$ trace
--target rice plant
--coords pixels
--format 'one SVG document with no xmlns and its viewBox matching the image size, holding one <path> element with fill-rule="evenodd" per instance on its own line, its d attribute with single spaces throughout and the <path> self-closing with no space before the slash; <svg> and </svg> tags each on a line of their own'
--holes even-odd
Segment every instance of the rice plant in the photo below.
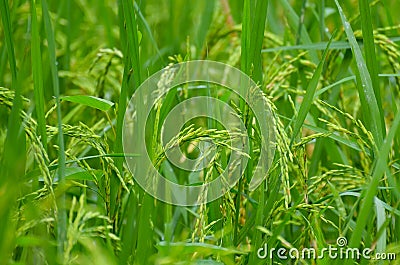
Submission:
<svg viewBox="0 0 400 265">
<path fill-rule="evenodd" d="M 1 0 L 0 55 L 0 264 L 340 264 L 400 264 L 400 113 L 400 20 L 398 14 L 400 2 L 392 0 L 327 1 L 323 0 L 241 0 L 166 1 L 144 0 L 93 1 Z M 229 71 L 223 73 L 219 84 L 200 80 L 172 85 L 176 79 L 185 78 L 194 60 L 221 62 L 229 69 L 238 69 L 251 80 L 251 85 L 239 95 L 226 87 Z M 152 196 L 151 190 L 168 194 L 161 181 L 186 186 L 193 190 L 204 186 L 195 203 L 175 203 Z M 151 93 L 141 94 L 144 84 L 155 75 L 160 76 Z M 136 94 L 144 105 L 154 98 L 153 108 L 139 108 L 129 100 Z M 209 187 L 222 175 L 221 187 L 217 192 Z M 144 166 L 143 149 L 148 156 L 153 172 Z M 264 123 L 270 124 L 268 144 L 263 134 Z M 240 172 L 238 180 L 230 185 L 231 172 Z M 256 186 L 252 177 L 258 172 L 264 172 Z M 248 100 L 259 103 L 264 109 L 252 108 Z M 227 124 L 232 121 L 233 127 L 244 129 L 230 132 Z M 132 144 L 127 149 L 126 136 L 132 137 Z M 140 120 L 138 129 L 128 121 Z M 200 100 L 201 104 L 187 103 L 190 99 Z M 269 154 L 265 164 L 263 154 L 266 148 Z"/>
</svg>

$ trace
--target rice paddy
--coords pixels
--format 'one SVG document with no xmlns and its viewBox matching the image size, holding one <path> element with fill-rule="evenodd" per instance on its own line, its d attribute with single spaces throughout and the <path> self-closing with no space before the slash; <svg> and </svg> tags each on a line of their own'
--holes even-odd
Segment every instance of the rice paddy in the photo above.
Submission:
<svg viewBox="0 0 400 265">
<path fill-rule="evenodd" d="M 192 1 L 174 0 L 62 1 L 40 0 L 0 0 L 0 264 L 343 264 L 400 264 L 400 47 L 400 2 L 392 0 L 301 0 L 214 0 Z M 243 92 L 244 98 L 225 87 L 228 71 L 222 73 L 220 83 L 198 80 L 169 87 L 181 72 L 174 70 L 179 64 L 190 67 L 195 60 L 214 61 L 236 69 L 250 78 L 253 85 Z M 170 182 L 195 189 L 204 183 L 208 184 L 223 176 L 219 190 L 202 189 L 196 203 L 170 202 L 165 187 L 155 180 L 156 173 Z M 155 73 L 161 73 L 152 93 L 140 94 L 144 85 Z M 177 109 L 183 102 L 194 98 L 211 100 Z M 145 106 L 153 98 L 155 104 L 149 109 L 137 107 L 142 101 Z M 127 116 L 140 122 L 139 130 L 128 122 Z M 243 129 L 230 132 L 226 120 Z M 165 195 L 163 200 L 151 193 L 149 187 Z M 228 184 L 233 171 L 239 174 L 237 181 Z M 130 100 L 134 94 L 142 97 L 133 106 Z M 127 135 L 137 140 L 127 147 Z M 144 161 L 150 162 L 155 171 L 149 171 Z M 175 134 L 164 138 L 163 133 L 176 130 Z M 182 112 L 190 118 L 181 122 Z M 169 130 L 165 129 L 166 122 L 173 122 Z M 144 149 L 148 159 L 142 161 Z"/>
</svg>

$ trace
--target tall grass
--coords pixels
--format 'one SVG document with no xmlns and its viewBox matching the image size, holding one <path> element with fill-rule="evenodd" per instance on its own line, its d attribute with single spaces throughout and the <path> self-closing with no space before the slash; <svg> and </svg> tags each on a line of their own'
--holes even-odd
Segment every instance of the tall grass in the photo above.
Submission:
<svg viewBox="0 0 400 265">
<path fill-rule="evenodd" d="M 0 143 L 1 156 L 0 179 L 0 260 L 5 264 L 328 264 L 335 262 L 328 257 L 314 260 L 300 258 L 284 259 L 274 252 L 273 259 L 257 257 L 259 248 L 314 248 L 335 247 L 338 236 L 347 238 L 349 247 L 373 249 L 373 253 L 395 253 L 397 261 L 382 261 L 382 264 L 397 264 L 400 256 L 399 123 L 400 66 L 398 1 L 334 1 L 246 0 L 196 1 L 92 1 L 11 1 L 1 0 L 0 5 L 2 24 L 0 31 Z M 271 105 L 271 118 L 275 125 L 275 154 L 266 178 L 256 190 L 250 190 L 249 184 L 258 162 L 262 142 L 259 126 L 248 106 L 227 89 L 213 84 L 186 84 L 172 90 L 151 110 L 146 127 L 146 144 L 151 160 L 164 177 L 175 182 L 192 185 L 213 179 L 227 167 L 231 150 L 220 124 L 214 120 L 203 118 L 191 120 L 173 142 L 189 159 L 201 156 L 200 150 L 192 147 L 204 139 L 220 142 L 217 153 L 203 171 L 195 173 L 182 170 L 168 160 L 160 142 L 162 124 L 173 107 L 186 99 L 197 96 L 215 97 L 231 106 L 246 126 L 249 137 L 250 159 L 238 183 L 222 197 L 210 203 L 184 207 L 161 202 L 145 192 L 135 181 L 136 171 L 130 171 L 125 163 L 126 159 L 141 159 L 135 154 L 123 154 L 124 116 L 131 96 L 145 79 L 166 66 L 193 59 L 208 59 L 226 63 L 238 68 L 251 77 L 263 92 L 263 100 Z M 373 261 L 362 259 L 336 262 L 367 264 Z M 210 103 L 208 111 L 218 116 L 219 108 Z"/>
<path fill-rule="evenodd" d="M 2 191 L 2 199 L 0 215 L 3 224 L 0 230 L 0 257 L 3 261 L 8 259 L 7 254 L 11 251 L 13 247 L 12 243 L 15 239 L 13 231 L 15 228 L 10 219 L 13 213 L 12 209 L 15 205 L 15 201 L 19 192 L 20 178 L 23 172 L 20 168 L 24 166 L 25 152 L 25 140 L 22 131 L 22 121 L 20 117 L 20 112 L 22 108 L 21 87 L 18 78 L 18 71 L 16 63 L 16 57 L 14 47 L 13 32 L 9 5 L 7 1 L 2 1 L 0 4 L 3 28 L 3 32 L 9 64 L 9 68 L 11 72 L 11 86 L 14 91 L 14 97 L 12 106 L 8 120 L 7 129 L 7 133 L 4 141 L 3 150 L 3 154 L 1 158 L 1 166 L 0 175 L 1 173 L 0 188 Z M 16 183 L 13 183 L 12 179 L 16 180 Z M 19 145 L 19 148 L 14 148 Z"/>
<path fill-rule="evenodd" d="M 263 83 L 263 67 L 261 50 L 264 40 L 264 36 L 268 6 L 269 1 L 249 1 L 244 1 L 242 24 L 241 47 L 241 67 L 242 71 L 252 77 L 252 78 L 260 87 Z M 238 193 L 236 197 L 236 205 L 235 203 L 236 213 L 234 227 L 234 241 L 235 245 L 239 245 L 244 241 L 242 236 L 239 241 L 240 223 L 240 211 L 242 200 L 241 194 L 249 183 L 242 183 L 251 179 L 252 174 L 256 165 L 253 156 L 249 162 L 245 173 L 242 179 L 239 180 L 238 189 Z M 258 190 L 254 195 L 256 199 L 258 196 L 258 205 L 256 208 L 256 212 L 254 215 L 252 225 L 257 226 L 263 225 L 263 221 L 265 218 L 265 214 L 263 205 L 265 202 L 265 183 L 263 182 Z M 253 130 L 250 122 L 254 117 L 249 113 L 244 122 L 248 125 L 248 134 L 254 137 Z M 262 239 L 260 234 L 256 234 L 252 236 L 252 240 L 255 245 L 262 245 Z M 252 253 L 249 258 L 249 262 L 254 264 L 258 261 L 255 253 Z M 250 141 L 250 153 L 253 153 L 255 148 Z M 246 113 L 246 107 L 242 106 L 241 112 Z"/>
<path fill-rule="evenodd" d="M 60 90 L 56 54 L 56 46 L 53 28 L 46 0 L 42 0 L 42 10 L 47 42 L 48 42 L 48 53 L 52 80 L 53 92 L 55 97 L 56 103 L 57 126 L 58 132 L 57 145 L 58 143 L 58 170 L 57 168 L 58 185 L 62 187 L 65 183 L 65 163 L 66 159 L 65 156 L 64 139 L 62 123 L 62 116 L 60 102 Z M 67 238 L 67 223 L 65 194 L 60 194 L 60 196 L 57 200 L 57 235 L 58 257 L 61 260 L 66 261 L 64 255 L 65 245 Z"/>
</svg>

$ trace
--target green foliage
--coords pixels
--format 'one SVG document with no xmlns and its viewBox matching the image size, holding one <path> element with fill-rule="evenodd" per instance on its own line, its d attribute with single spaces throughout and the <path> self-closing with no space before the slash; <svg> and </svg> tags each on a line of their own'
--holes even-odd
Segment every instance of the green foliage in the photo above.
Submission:
<svg viewBox="0 0 400 265">
<path fill-rule="evenodd" d="M 104 1 L 1 0 L 0 55 L 0 258 L 2 264 L 330 264 L 331 259 L 282 259 L 275 252 L 273 260 L 257 257 L 258 248 L 322 248 L 335 245 L 338 237 L 346 237 L 351 247 L 372 248 L 375 252 L 394 253 L 400 258 L 400 129 L 400 79 L 399 18 L 400 2 L 392 0 L 327 1 L 255 0 L 186 1 L 182 0 Z M 151 197 L 135 181 L 124 160 L 139 158 L 136 153 L 124 154 L 122 139 L 125 112 L 130 97 L 147 77 L 170 64 L 195 59 L 209 59 L 233 65 L 252 77 L 263 92 L 262 100 L 270 104 L 275 125 L 275 156 L 265 181 L 254 191 L 249 190 L 249 183 L 260 156 L 260 130 L 246 104 L 226 89 L 213 84 L 186 84 L 174 89 L 155 105 L 148 118 L 146 144 L 155 167 L 169 180 L 190 185 L 214 179 L 226 166 L 232 151 L 226 133 L 216 121 L 204 118 L 191 120 L 165 148 L 178 147 L 189 158 L 203 155 L 198 150 L 200 141 L 214 141 L 218 146 L 208 165 L 200 172 L 181 171 L 169 161 L 159 141 L 161 128 L 167 114 L 179 103 L 194 96 L 213 96 L 230 105 L 248 128 L 250 154 L 248 163 L 240 182 L 222 197 L 210 203 L 189 207 L 169 205 Z M 335 262 L 367 264 L 373 261 L 361 259 Z M 218 106 L 209 105 L 210 112 L 218 113 Z"/>
<path fill-rule="evenodd" d="M 91 96 L 80 95 L 77 95 L 73 96 L 66 96 L 60 97 L 61 100 L 78 103 L 87 106 L 100 110 L 105 111 L 109 110 L 114 104 L 114 103 L 104 99 Z"/>
</svg>

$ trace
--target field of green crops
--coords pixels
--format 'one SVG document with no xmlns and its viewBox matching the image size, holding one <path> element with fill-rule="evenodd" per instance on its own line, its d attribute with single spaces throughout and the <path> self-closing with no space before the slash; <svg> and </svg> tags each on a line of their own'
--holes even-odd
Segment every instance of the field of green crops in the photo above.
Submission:
<svg viewBox="0 0 400 265">
<path fill-rule="evenodd" d="M 134 0 L 0 0 L 0 264 L 214 264 L 400 264 L 400 1 L 394 0 Z M 230 160 L 236 151 L 224 125 L 216 119 L 203 116 L 188 120 L 168 144 L 161 142 L 163 124 L 174 107 L 193 97 L 213 98 L 230 107 L 236 119 L 246 126 L 249 153 L 238 153 L 248 162 L 235 164 L 240 170 L 239 179 L 215 200 L 189 204 L 164 202 L 154 197 L 137 182 L 139 178 L 150 179 L 141 163 L 132 168 L 127 161 L 141 161 L 140 147 L 134 146 L 125 153 L 125 112 L 130 109 L 129 100 L 145 81 L 159 70 L 193 60 L 216 61 L 239 69 L 258 85 L 245 92 L 265 105 L 268 111 L 251 109 L 246 102 L 221 85 L 198 82 L 178 85 L 156 101 L 148 116 L 143 117 L 140 106 L 132 115 L 138 119 L 147 118 L 144 128 L 134 131 L 132 138 L 144 139 L 149 161 L 162 177 L 181 185 L 193 186 L 212 182 L 226 169 L 231 170 Z M 208 157 L 207 162 L 201 170 L 184 170 L 169 160 L 167 148 L 181 150 L 180 163 Z M 168 76 L 163 75 L 152 95 L 168 85 Z M 262 182 L 253 190 L 251 180 L 261 169 Z M 210 101 L 202 107 L 214 114 L 221 110 Z M 267 120 L 272 138 L 263 138 L 263 125 Z M 266 164 L 262 155 L 266 144 L 271 154 Z M 314 250 L 319 256 L 302 255 L 305 249 Z M 341 255 L 365 251 L 368 255 Z M 164 189 L 153 182 L 153 189 Z M 266 114 L 255 119 L 259 111 Z"/>
</svg>

